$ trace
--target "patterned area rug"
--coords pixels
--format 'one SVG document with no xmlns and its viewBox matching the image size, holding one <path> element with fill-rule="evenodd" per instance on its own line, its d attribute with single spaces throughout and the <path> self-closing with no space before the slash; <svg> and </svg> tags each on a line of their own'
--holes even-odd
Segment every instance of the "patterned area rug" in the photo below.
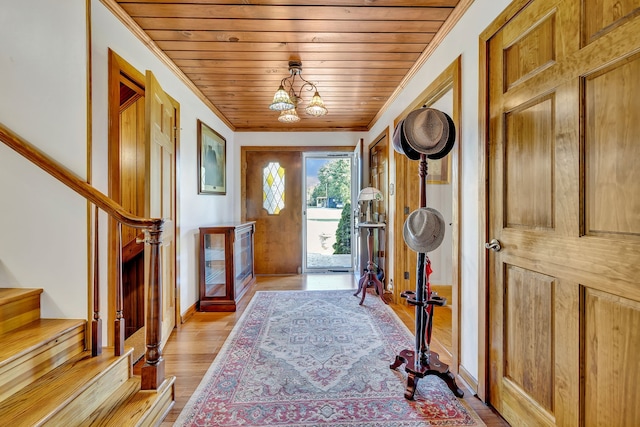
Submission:
<svg viewBox="0 0 640 427">
<path fill-rule="evenodd" d="M 352 290 L 335 291 L 295 291 L 257 292 L 174 425 L 179 426 L 341 426 L 402 427 L 431 425 L 440 426 L 480 426 L 484 425 L 462 400 L 457 399 L 442 380 L 433 375 L 419 380 L 414 402 L 404 399 L 405 379 L 404 365 L 393 371 L 389 366 L 401 350 L 414 348 L 414 337 L 390 308 L 374 296 L 369 296 L 361 307 Z"/>
</svg>

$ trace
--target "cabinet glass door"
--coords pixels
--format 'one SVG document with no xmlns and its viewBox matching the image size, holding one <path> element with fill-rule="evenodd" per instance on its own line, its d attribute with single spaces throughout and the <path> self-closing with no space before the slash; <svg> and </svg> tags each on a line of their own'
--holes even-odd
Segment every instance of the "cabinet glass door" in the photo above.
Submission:
<svg viewBox="0 0 640 427">
<path fill-rule="evenodd" d="M 236 236 L 235 263 L 235 269 L 236 273 L 235 282 L 235 286 L 236 292 L 240 292 L 244 287 L 247 282 L 253 278 L 253 250 L 252 239 L 253 229 L 249 228 L 241 232 Z"/>
<path fill-rule="evenodd" d="M 204 234 L 204 273 L 205 293 L 206 297 L 226 297 L 226 280 L 225 257 L 225 234 Z"/>
</svg>

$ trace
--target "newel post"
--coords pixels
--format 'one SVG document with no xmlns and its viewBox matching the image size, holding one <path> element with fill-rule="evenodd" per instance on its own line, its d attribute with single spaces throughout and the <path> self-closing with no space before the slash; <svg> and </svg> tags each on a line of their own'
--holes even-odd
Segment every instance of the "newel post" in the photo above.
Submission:
<svg viewBox="0 0 640 427">
<path fill-rule="evenodd" d="M 146 326 L 146 350 L 145 359 L 146 361 L 141 370 L 141 386 L 142 390 L 156 390 L 161 385 L 165 378 L 164 371 L 164 360 L 162 356 L 160 345 L 161 337 L 162 284 L 162 269 L 160 253 L 161 236 L 163 224 L 161 223 L 152 228 L 147 235 L 147 242 L 149 246 L 150 258 L 149 279 Z"/>
</svg>

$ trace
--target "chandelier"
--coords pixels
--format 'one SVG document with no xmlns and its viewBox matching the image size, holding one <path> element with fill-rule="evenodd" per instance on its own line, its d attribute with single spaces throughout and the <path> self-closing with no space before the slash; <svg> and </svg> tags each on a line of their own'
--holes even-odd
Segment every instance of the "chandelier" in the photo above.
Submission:
<svg viewBox="0 0 640 427">
<path fill-rule="evenodd" d="M 318 92 L 316 85 L 306 80 L 302 76 L 302 66 L 301 61 L 290 60 L 289 67 L 290 76 L 283 78 L 278 89 L 275 94 L 269 109 L 282 112 L 277 120 L 284 123 L 293 123 L 300 120 L 296 110 L 298 103 L 301 99 L 303 89 L 315 92 L 305 110 L 306 113 L 316 117 L 324 115 L 328 112 L 321 97 Z M 299 79 L 302 83 L 297 92 L 295 88 L 296 79 Z"/>
</svg>

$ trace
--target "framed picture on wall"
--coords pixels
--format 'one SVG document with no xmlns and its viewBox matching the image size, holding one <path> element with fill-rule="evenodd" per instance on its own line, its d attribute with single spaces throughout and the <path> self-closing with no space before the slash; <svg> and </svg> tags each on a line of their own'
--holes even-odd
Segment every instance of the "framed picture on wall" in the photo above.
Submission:
<svg viewBox="0 0 640 427">
<path fill-rule="evenodd" d="M 444 158 L 435 160 L 428 160 L 427 165 L 427 182 L 433 184 L 448 184 L 450 181 L 450 168 L 451 156 L 447 154 Z"/>
<path fill-rule="evenodd" d="M 198 155 L 198 194 L 209 194 L 226 195 L 226 139 L 219 134 L 200 120 L 197 120 L 197 127 Z"/>
</svg>

